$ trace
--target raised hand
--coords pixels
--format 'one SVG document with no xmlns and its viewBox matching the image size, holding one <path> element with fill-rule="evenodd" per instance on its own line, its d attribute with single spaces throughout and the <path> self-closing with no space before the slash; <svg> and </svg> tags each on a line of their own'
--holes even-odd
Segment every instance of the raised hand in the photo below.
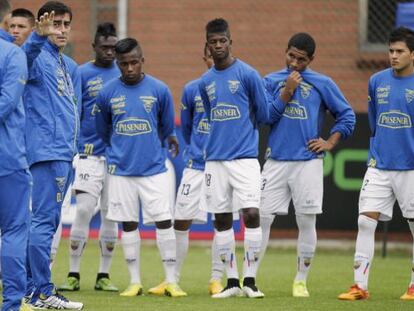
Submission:
<svg viewBox="0 0 414 311">
<path fill-rule="evenodd" d="M 37 34 L 41 36 L 60 35 L 61 33 L 59 30 L 55 29 L 54 24 L 54 20 L 55 12 L 53 11 L 49 14 L 50 13 L 45 13 L 39 18 L 40 19 L 35 21 L 35 26 L 34 28 Z"/>
</svg>

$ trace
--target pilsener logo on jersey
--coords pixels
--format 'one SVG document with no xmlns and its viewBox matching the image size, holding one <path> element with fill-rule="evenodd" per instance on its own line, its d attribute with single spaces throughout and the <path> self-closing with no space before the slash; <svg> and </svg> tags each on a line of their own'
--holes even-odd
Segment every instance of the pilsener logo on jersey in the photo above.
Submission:
<svg viewBox="0 0 414 311">
<path fill-rule="evenodd" d="M 133 136 L 150 133 L 152 131 L 150 123 L 147 120 L 143 119 L 133 118 L 130 118 L 120 121 L 116 124 L 116 134 L 120 135 Z"/>
<path fill-rule="evenodd" d="M 290 101 L 286 106 L 283 115 L 284 116 L 291 119 L 307 119 L 307 112 L 305 107 L 301 105 L 300 104 L 298 101 L 294 100 L 292 101 Z"/>
<path fill-rule="evenodd" d="M 394 129 L 407 128 L 411 128 L 412 124 L 411 119 L 409 115 L 401 112 L 400 111 L 396 111 L 390 110 L 392 111 L 381 113 L 378 119 L 378 126 Z"/>
<path fill-rule="evenodd" d="M 211 120 L 214 121 L 224 121 L 238 119 L 242 116 L 241 115 L 239 109 L 237 106 L 223 103 L 219 103 L 218 105 L 211 110 Z"/>
<path fill-rule="evenodd" d="M 199 123 L 198 122 L 197 131 L 198 133 L 209 134 L 210 129 L 210 125 L 207 119 L 201 119 Z"/>
</svg>

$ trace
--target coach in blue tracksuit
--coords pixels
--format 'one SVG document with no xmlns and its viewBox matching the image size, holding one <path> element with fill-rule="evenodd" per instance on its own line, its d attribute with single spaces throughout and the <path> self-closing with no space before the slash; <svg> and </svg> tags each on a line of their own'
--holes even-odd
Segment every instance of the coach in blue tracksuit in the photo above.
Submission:
<svg viewBox="0 0 414 311">
<path fill-rule="evenodd" d="M 42 6 L 38 12 L 38 18 L 47 12 L 55 12 L 53 23 L 56 33 L 46 37 L 33 32 L 22 48 L 26 52 L 29 70 L 29 78 L 24 94 L 24 102 L 27 115 L 26 132 L 28 159 L 33 179 L 32 208 L 32 218 L 28 251 L 30 270 L 33 282 L 28 284 L 27 295 L 33 294 L 31 303 L 38 307 L 48 308 L 81 309 L 84 305 L 68 301 L 55 293 L 54 286 L 51 282 L 49 264 L 52 239 L 59 224 L 62 203 L 70 181 L 71 163 L 74 155 L 77 151 L 77 139 L 79 132 L 79 111 L 77 99 L 80 92 L 80 85 L 77 84 L 77 65 L 73 60 L 61 53 L 66 44 L 71 26 L 72 14 L 70 8 L 60 2 L 52 1 Z M 79 87 L 75 90 L 74 85 Z"/>
<path fill-rule="evenodd" d="M 0 228 L 2 232 L 2 243 L 1 262 L 3 274 L 3 302 L 1 311 L 19 310 L 22 299 L 25 293 L 26 271 L 25 267 L 26 255 L 26 250 L 24 246 L 27 242 L 29 229 L 29 208 L 30 186 L 31 177 L 27 167 L 24 133 L 25 120 L 24 109 L 21 98 L 27 78 L 27 67 L 24 53 L 15 45 L 10 43 L 15 39 L 1 28 L 0 31 L 0 166 Z M 10 10 L 10 4 L 3 0 L 0 4 L 0 20 L 3 20 Z"/>
</svg>

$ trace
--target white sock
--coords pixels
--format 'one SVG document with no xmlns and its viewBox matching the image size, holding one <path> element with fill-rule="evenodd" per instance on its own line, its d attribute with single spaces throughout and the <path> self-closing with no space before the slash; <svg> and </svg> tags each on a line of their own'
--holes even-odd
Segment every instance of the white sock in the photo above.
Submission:
<svg viewBox="0 0 414 311">
<path fill-rule="evenodd" d="M 157 243 L 164 268 L 165 274 L 165 279 L 167 283 L 176 283 L 175 273 L 176 261 L 176 240 L 175 233 L 173 227 L 166 229 L 156 229 L 156 235 Z"/>
<path fill-rule="evenodd" d="M 246 278 L 250 277 L 251 278 L 256 278 L 256 276 L 259 260 L 262 242 L 262 231 L 261 227 L 255 228 L 247 228 L 246 226 L 244 234 L 244 249 L 243 272 L 243 277 Z"/>
<path fill-rule="evenodd" d="M 53 237 L 51 248 L 50 260 L 49 265 L 50 270 L 52 269 L 56 256 L 59 246 L 61 238 L 62 232 L 62 223 L 61 221 Z M 1 273 L 1 269 L 0 271 Z"/>
<path fill-rule="evenodd" d="M 223 263 L 220 258 L 218 248 L 216 235 L 218 230 L 214 229 L 214 237 L 212 243 L 211 252 L 212 250 L 212 259 L 211 280 L 221 281 L 224 271 L 224 267 Z"/>
<path fill-rule="evenodd" d="M 137 231 L 126 232 L 124 231 L 122 232 L 121 241 L 124 253 L 124 257 L 129 271 L 130 277 L 130 284 L 141 284 L 140 273 L 140 247 L 141 241 L 138 229 Z"/>
<path fill-rule="evenodd" d="M 99 242 L 100 246 L 101 253 L 100 262 L 99 273 L 109 273 L 110 268 L 112 261 L 114 251 L 118 237 L 118 226 L 116 222 L 109 221 L 104 218 L 106 217 L 101 216 L 101 222 Z"/>
<path fill-rule="evenodd" d="M 271 226 L 275 218 L 275 215 L 266 215 L 265 217 L 261 216 L 260 219 L 260 225 L 262 229 L 262 239 L 260 255 L 259 260 L 259 266 L 265 254 L 268 244 L 270 236 Z"/>
<path fill-rule="evenodd" d="M 70 272 L 75 272 L 79 273 L 80 267 L 81 257 L 88 238 L 89 230 L 89 226 L 93 213 L 95 207 L 97 203 L 97 199 L 89 193 L 81 193 L 76 195 L 76 212 L 74 221 L 71 227 L 70 236 Z"/>
<path fill-rule="evenodd" d="M 412 262 L 412 266 L 411 277 L 410 286 L 414 285 L 414 242 L 413 244 L 413 248 L 412 252 L 413 252 Z M 414 240 L 414 221 L 408 221 L 408 224 Z"/>
<path fill-rule="evenodd" d="M 178 283 L 180 278 L 180 274 L 183 263 L 187 255 L 189 247 L 189 230 L 183 231 L 179 230 L 175 230 L 176 242 L 176 267 L 175 272 L 176 282 Z"/>
<path fill-rule="evenodd" d="M 369 272 L 372 261 L 374 255 L 375 241 L 375 232 L 378 221 L 364 215 L 359 215 L 358 222 L 358 233 L 356 243 L 356 247 L 354 261 L 354 280 L 357 285 L 361 288 L 367 290 L 368 288 L 368 282 Z"/>
<path fill-rule="evenodd" d="M 239 277 L 237 267 L 237 263 L 235 253 L 235 240 L 233 228 L 225 231 L 217 231 L 216 235 L 217 245 L 219 256 L 224 265 L 228 280 L 229 278 L 238 279 Z"/>
<path fill-rule="evenodd" d="M 296 220 L 299 231 L 298 237 L 297 248 L 297 254 L 298 258 L 297 265 L 297 273 L 294 281 L 304 281 L 306 282 L 312 259 L 313 259 L 316 247 L 317 242 L 316 225 L 316 215 L 303 215 L 296 215 Z"/>
</svg>

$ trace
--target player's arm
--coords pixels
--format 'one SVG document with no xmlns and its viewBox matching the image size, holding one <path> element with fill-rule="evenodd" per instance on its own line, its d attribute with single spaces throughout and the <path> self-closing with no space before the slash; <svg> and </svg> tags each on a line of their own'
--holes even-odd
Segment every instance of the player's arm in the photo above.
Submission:
<svg viewBox="0 0 414 311">
<path fill-rule="evenodd" d="M 27 79 L 27 68 L 25 60 L 25 55 L 20 49 L 16 48 L 8 55 L 4 64 L 4 78 L 0 86 L 0 124 L 3 124 L 13 110 L 15 110 L 21 99 Z"/>
<path fill-rule="evenodd" d="M 270 101 L 268 114 L 269 120 L 268 118 L 268 123 L 270 124 L 274 124 L 276 123 L 282 118 L 285 107 L 286 104 L 280 98 L 280 89 L 276 89 L 277 87 L 274 80 L 266 76 L 263 80 L 265 87 L 266 93 Z"/>
<path fill-rule="evenodd" d="M 252 104 L 256 119 L 258 123 L 267 123 L 269 119 L 269 107 L 272 103 L 271 97 L 266 90 L 262 79 L 257 71 L 251 71 L 247 77 L 247 83 L 249 87 L 249 97 Z"/>
<path fill-rule="evenodd" d="M 371 131 L 371 136 L 375 136 L 377 122 L 376 121 L 376 104 L 375 89 L 374 84 L 371 77 L 369 82 L 368 89 L 368 116 L 369 124 Z"/>
<path fill-rule="evenodd" d="M 70 71 L 70 75 L 72 80 L 74 91 L 74 99 L 78 109 L 79 116 L 83 115 L 82 114 L 82 79 L 80 70 L 78 65 L 74 63 L 71 66 Z"/>
<path fill-rule="evenodd" d="M 177 138 L 176 138 L 174 121 L 174 108 L 173 99 L 170 91 L 166 86 L 160 101 L 159 129 L 161 136 L 161 141 L 167 139 L 168 143 L 169 150 L 174 158 L 179 152 L 179 146 Z"/>
<path fill-rule="evenodd" d="M 181 100 L 180 114 L 181 122 L 181 126 L 183 137 L 186 143 L 190 145 L 192 129 L 193 115 L 194 107 L 193 102 L 188 94 L 189 93 L 187 88 L 184 88 L 184 89 Z"/>
<path fill-rule="evenodd" d="M 109 105 L 109 103 L 101 93 L 98 93 L 96 100 L 96 104 L 99 109 L 95 116 L 95 120 L 96 130 L 98 134 L 104 142 L 108 145 L 110 145 L 110 140 L 112 125 L 112 117 Z"/>
<path fill-rule="evenodd" d="M 201 81 L 198 87 L 199 87 L 200 96 L 202 100 L 206 116 L 209 122 L 210 122 L 211 104 L 209 100 L 208 95 L 206 91 L 206 87 L 204 82 L 202 81 Z"/>
</svg>

